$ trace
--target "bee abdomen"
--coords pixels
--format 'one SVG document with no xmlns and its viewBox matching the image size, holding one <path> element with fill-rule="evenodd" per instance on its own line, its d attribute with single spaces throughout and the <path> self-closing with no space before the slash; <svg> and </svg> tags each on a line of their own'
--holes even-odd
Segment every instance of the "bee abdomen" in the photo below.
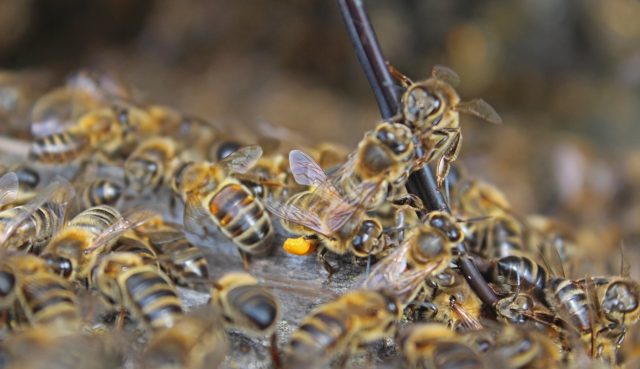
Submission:
<svg viewBox="0 0 640 369">
<path fill-rule="evenodd" d="M 273 232 L 273 228 L 270 219 L 266 213 L 264 207 L 261 202 L 254 197 L 246 188 L 238 184 L 231 184 L 224 187 L 211 199 L 209 207 L 212 215 L 215 217 L 223 233 L 232 240 L 242 249 L 248 253 L 253 254 L 262 254 L 268 251 L 271 245 L 270 240 Z"/>
<path fill-rule="evenodd" d="M 260 287 L 255 285 L 243 285 L 231 289 L 228 293 L 228 297 L 229 303 L 233 306 L 247 319 L 247 323 L 251 324 L 255 330 L 261 331 L 265 331 L 272 327 L 276 322 L 278 312 L 277 303 L 272 295 L 267 292 Z"/>
<path fill-rule="evenodd" d="M 173 325 L 177 317 L 182 315 L 183 311 L 179 299 L 176 292 L 170 284 L 158 273 L 147 270 L 134 273 L 127 278 L 125 283 L 130 299 L 146 323 L 153 328 L 165 328 Z"/>
<path fill-rule="evenodd" d="M 86 149 L 88 145 L 88 140 L 84 137 L 67 132 L 63 132 L 41 137 L 32 143 L 29 154 L 29 158 L 44 163 L 59 163 L 69 161 L 74 159 L 81 155 Z"/>
<path fill-rule="evenodd" d="M 100 179 L 90 184 L 88 188 L 84 192 L 82 196 L 83 203 L 88 207 L 91 207 L 101 205 L 107 205 L 111 206 L 115 205 L 121 196 L 123 189 L 121 185 L 113 181 L 106 179 Z"/>
<path fill-rule="evenodd" d="M 494 280 L 516 287 L 520 284 L 528 288 L 531 288 L 537 291 L 542 291 L 545 287 L 547 276 L 545 269 L 529 258 L 516 256 L 509 256 L 498 259 L 493 271 Z"/>
<path fill-rule="evenodd" d="M 157 245 L 161 253 L 170 257 L 172 264 L 178 267 L 186 279 L 193 278 L 208 278 L 209 274 L 207 261 L 204 255 L 198 247 L 193 245 L 187 239 L 181 239 L 169 243 Z"/>
<path fill-rule="evenodd" d="M 85 230 L 97 236 L 122 217 L 120 214 L 115 208 L 105 205 L 102 205 L 87 209 L 71 220 L 68 227 L 77 227 Z"/>
<path fill-rule="evenodd" d="M 47 324 L 59 319 L 69 322 L 78 322 L 80 316 L 75 296 L 68 285 L 62 280 L 56 276 L 52 275 L 41 275 L 32 277 L 26 277 L 22 284 L 22 291 L 25 301 L 29 308 L 32 321 L 35 324 Z"/>
<path fill-rule="evenodd" d="M 553 278 L 548 283 L 547 300 L 556 312 L 560 310 L 570 317 L 572 323 L 580 330 L 586 332 L 591 330 L 591 323 L 589 302 L 585 291 L 577 284 L 568 279 L 558 278 Z"/>
</svg>

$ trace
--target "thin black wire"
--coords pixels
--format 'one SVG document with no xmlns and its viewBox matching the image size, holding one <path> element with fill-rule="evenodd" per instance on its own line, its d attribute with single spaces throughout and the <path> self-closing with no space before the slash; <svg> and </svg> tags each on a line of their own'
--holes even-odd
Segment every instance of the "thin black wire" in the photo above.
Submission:
<svg viewBox="0 0 640 369">
<path fill-rule="evenodd" d="M 387 68 L 386 63 L 362 0 L 338 0 L 340 10 L 346 24 L 347 31 L 353 45 L 357 57 L 375 96 L 382 118 L 387 120 L 395 116 L 398 112 L 399 101 L 398 90 Z M 418 196 L 429 211 L 439 210 L 450 211 L 442 193 L 437 190 L 436 182 L 430 168 L 426 165 L 410 175 L 407 185 L 407 191 Z M 499 299 L 486 282 L 471 259 L 463 255 L 458 260 L 459 267 L 469 284 L 482 301 L 491 306 Z M 419 147 L 418 155 L 424 154 Z"/>
</svg>

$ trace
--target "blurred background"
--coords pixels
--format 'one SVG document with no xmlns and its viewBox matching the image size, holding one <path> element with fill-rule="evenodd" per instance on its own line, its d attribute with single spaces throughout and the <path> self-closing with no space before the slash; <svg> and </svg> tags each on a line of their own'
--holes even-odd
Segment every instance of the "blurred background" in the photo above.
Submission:
<svg viewBox="0 0 640 369">
<path fill-rule="evenodd" d="M 503 116 L 504 126 L 492 126 L 468 117 L 463 118 L 464 143 L 460 160 L 469 173 L 495 184 L 507 194 L 517 212 L 550 214 L 584 230 L 584 240 L 596 250 L 611 252 L 624 240 L 630 253 L 637 252 L 640 241 L 640 111 L 640 2 L 627 0 L 557 2 L 548 0 L 502 1 L 377 0 L 365 2 L 387 59 L 413 79 L 428 78 L 433 64 L 445 64 L 461 75 L 460 95 L 464 98 L 483 97 Z M 145 100 L 168 104 L 227 127 L 253 127 L 259 121 L 288 127 L 312 141 L 331 140 L 352 147 L 379 118 L 375 102 L 355 57 L 335 1 L 319 0 L 239 1 L 182 0 L 0 0 L 0 68 L 13 72 L 0 81 L 0 95 L 9 93 L 5 87 L 21 80 L 24 94 L 36 97 L 48 88 L 62 84 L 66 76 L 83 67 L 113 73 L 136 87 Z"/>
</svg>

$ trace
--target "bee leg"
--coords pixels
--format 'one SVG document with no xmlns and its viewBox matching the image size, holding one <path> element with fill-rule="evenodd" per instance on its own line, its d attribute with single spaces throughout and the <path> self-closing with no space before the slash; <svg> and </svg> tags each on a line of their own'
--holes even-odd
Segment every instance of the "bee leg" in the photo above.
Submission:
<svg viewBox="0 0 640 369">
<path fill-rule="evenodd" d="M 240 249 L 238 249 L 239 252 L 243 263 L 243 267 L 245 271 L 249 272 L 250 271 L 251 263 L 251 255 Z"/>
<path fill-rule="evenodd" d="M 324 247 L 322 247 L 317 254 L 318 261 L 321 263 L 328 274 L 328 279 L 330 279 L 332 275 L 336 272 L 336 268 L 331 265 L 326 259 L 325 256 L 328 250 Z"/>
<path fill-rule="evenodd" d="M 446 157 L 442 157 L 439 161 L 437 166 L 436 177 L 437 187 L 440 192 L 444 186 L 444 182 L 446 178 L 449 171 L 450 165 L 449 161 Z"/>
<path fill-rule="evenodd" d="M 278 344 L 277 333 L 275 332 L 271 335 L 270 340 L 270 354 L 272 361 L 272 362 L 274 369 L 278 369 L 282 368 L 282 363 L 279 350 L 278 349 Z"/>
<path fill-rule="evenodd" d="M 116 318 L 116 329 L 120 330 L 123 329 L 125 317 L 126 317 L 126 309 L 123 307 L 121 307 Z"/>
</svg>

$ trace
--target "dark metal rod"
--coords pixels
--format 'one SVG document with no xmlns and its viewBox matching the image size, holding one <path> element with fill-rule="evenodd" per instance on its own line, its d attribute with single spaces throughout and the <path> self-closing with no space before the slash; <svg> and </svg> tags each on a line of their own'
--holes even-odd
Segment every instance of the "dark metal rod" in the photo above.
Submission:
<svg viewBox="0 0 640 369">
<path fill-rule="evenodd" d="M 383 119 L 388 120 L 397 114 L 399 102 L 398 90 L 387 68 L 385 60 L 370 21 L 364 8 L 362 0 L 338 0 L 341 13 L 345 21 L 348 33 L 359 61 L 373 91 Z M 407 184 L 407 190 L 411 193 L 419 196 L 428 211 L 439 210 L 450 211 L 442 194 L 438 191 L 433 174 L 427 164 L 411 175 Z M 459 259 L 460 269 L 474 291 L 484 303 L 493 306 L 497 300 L 497 296 L 485 281 L 472 259 L 463 254 Z"/>
<path fill-rule="evenodd" d="M 354 47 L 357 57 L 373 91 L 383 119 L 387 120 L 394 116 L 398 110 L 399 97 L 393 80 L 388 70 L 376 36 L 361 0 L 339 0 L 339 4 L 342 15 L 345 21 L 348 33 Z"/>
</svg>

